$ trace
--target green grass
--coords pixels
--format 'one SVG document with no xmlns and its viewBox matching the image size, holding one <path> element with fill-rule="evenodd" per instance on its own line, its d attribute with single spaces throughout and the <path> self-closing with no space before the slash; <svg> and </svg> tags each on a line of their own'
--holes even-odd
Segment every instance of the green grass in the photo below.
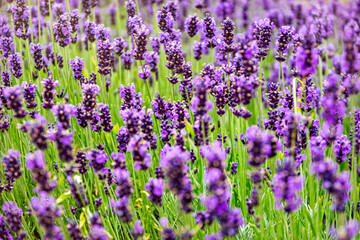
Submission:
<svg viewBox="0 0 360 240">
<path fill-rule="evenodd" d="M 291 214 L 274 209 L 274 197 L 270 185 L 263 181 L 261 187 L 260 204 L 255 210 L 255 215 L 259 217 L 260 228 L 256 226 L 254 217 L 247 213 L 245 198 L 250 196 L 252 185 L 249 175 L 253 169 L 247 164 L 248 156 L 246 148 L 240 140 L 236 143 L 233 139 L 246 131 L 247 127 L 256 124 L 259 116 L 268 116 L 259 98 L 255 97 L 247 108 L 253 113 L 251 118 L 247 120 L 235 118 L 228 109 L 221 119 L 214 110 L 209 113 L 215 130 L 210 135 L 210 142 L 216 141 L 217 134 L 228 135 L 226 146 L 232 146 L 226 160 L 228 172 L 232 162 L 238 161 L 238 172 L 235 176 L 228 174 L 228 182 L 231 187 L 231 206 L 240 208 L 246 223 L 235 237 L 227 239 L 330 239 L 329 230 L 331 226 L 342 226 L 347 218 L 359 218 L 359 212 L 351 209 L 359 199 L 359 188 L 356 172 L 352 171 L 352 183 L 356 184 L 353 188 L 351 200 L 347 205 L 345 213 L 340 214 L 331 210 L 331 200 L 328 193 L 322 190 L 321 183 L 308 171 L 311 160 L 310 151 L 304 151 L 307 159 L 299 170 L 306 180 L 301 194 L 303 203 L 299 210 Z M 94 199 L 102 197 L 103 203 L 99 210 L 105 229 L 111 239 L 133 239 L 130 233 L 133 223 L 125 224 L 109 208 L 109 198 L 115 198 L 114 187 L 110 190 L 110 197 L 106 196 L 103 187 L 107 183 L 101 182 L 91 168 L 83 176 L 75 174 L 84 188 L 89 204 L 86 208 L 78 209 L 74 216 L 70 210 L 70 205 L 77 205 L 71 195 L 64 171 L 65 165 L 61 165 L 58 172 L 54 170 L 54 163 L 61 163 L 55 143 L 50 143 L 48 148 L 44 151 L 47 167 L 53 179 L 59 184 L 51 193 L 63 210 L 63 215 L 55 221 L 61 227 L 66 238 L 68 238 L 66 227 L 68 219 L 75 220 L 80 227 L 83 234 L 87 235 L 90 231 L 89 220 L 93 212 L 97 211 Z M 171 72 L 165 67 L 166 61 L 163 49 L 161 49 L 159 68 L 159 81 L 155 81 L 148 91 L 145 84 L 137 76 L 138 62 L 129 70 L 124 70 L 120 61 L 117 70 L 110 75 L 111 86 L 109 92 L 101 90 L 97 101 L 109 104 L 114 128 L 110 133 L 97 133 L 81 128 L 72 118 L 73 145 L 74 151 L 94 149 L 99 144 L 106 144 L 105 153 L 110 154 L 117 151 L 116 134 L 124 124 L 119 114 L 121 100 L 118 91 L 120 85 L 135 83 L 136 90 L 142 93 L 145 108 L 151 108 L 151 102 L 157 92 L 167 100 L 174 101 L 181 100 L 180 92 L 165 79 Z M 155 167 L 159 165 L 160 153 L 162 143 L 158 139 L 158 148 L 151 152 L 153 165 L 146 171 L 134 171 L 131 153 L 126 153 L 126 165 L 131 177 L 135 191 L 131 196 L 130 207 L 133 218 L 133 222 L 138 219 L 142 222 L 145 232 L 144 239 L 159 239 L 161 234 L 160 217 L 167 217 L 172 228 L 179 234 L 190 229 L 194 232 L 194 239 L 203 239 L 205 235 L 218 232 L 221 226 L 216 220 L 212 225 L 202 230 L 196 225 L 191 213 L 186 214 L 181 209 L 181 204 L 175 195 L 166 189 L 161 207 L 155 205 L 147 199 L 148 194 L 144 189 L 149 177 L 154 177 Z M 17 149 L 21 154 L 22 177 L 17 180 L 11 193 L 4 191 L 0 196 L 0 206 L 6 201 L 14 201 L 25 213 L 30 205 L 30 198 L 38 195 L 32 191 L 36 184 L 32 179 L 32 175 L 25 165 L 25 155 L 35 149 L 29 136 L 19 130 L 18 126 L 26 121 L 29 117 L 23 120 L 13 118 L 9 130 L 0 134 L 0 154 L 1 158 L 10 149 Z M 64 57 L 64 68 L 62 69 L 50 65 L 50 70 L 54 75 L 54 79 L 59 81 L 58 93 L 63 87 L 69 95 L 69 103 L 76 105 L 82 101 L 80 84 L 73 79 L 68 61 L 76 56 L 84 58 L 85 64 L 84 76 L 96 70 L 97 64 L 95 44 L 89 46 L 89 51 L 79 50 L 78 43 L 62 49 L 56 42 L 53 48 Z M 202 159 L 190 133 L 191 120 L 185 137 L 187 150 L 194 149 L 197 159 L 194 164 L 189 164 L 190 169 L 188 173 L 192 182 L 194 197 L 192 205 L 194 212 L 205 210 L 200 200 L 202 195 L 207 195 L 207 190 L 204 180 L 204 168 L 206 160 Z M 15 37 L 15 48 L 17 52 L 24 52 L 23 76 L 19 79 L 13 79 L 13 85 L 19 85 L 24 81 L 36 83 L 38 87 L 36 101 L 41 104 L 40 96 L 43 90 L 39 82 L 49 74 L 39 71 L 37 80 L 32 78 L 33 65 L 29 50 L 29 43 Z M 39 239 L 43 232 L 35 217 L 24 213 L 22 225 L 28 239 Z M 206 55 L 198 62 L 194 60 L 190 50 L 193 40 L 183 44 L 187 54 L 186 60 L 193 63 L 192 69 L 195 74 L 199 74 L 202 65 L 211 62 L 214 56 Z M 122 5 L 118 10 L 117 25 L 111 27 L 124 32 L 126 22 L 125 11 Z M 275 61 L 270 55 L 262 64 L 260 71 L 264 72 L 265 80 L 270 76 L 270 71 Z M 282 159 L 283 154 L 279 153 L 277 157 L 267 160 L 266 165 L 270 167 L 272 174 L 276 173 L 276 159 Z M 54 123 L 55 119 L 51 112 L 38 106 L 41 115 L 45 116 L 49 123 Z M 39 41 L 41 44 L 48 42 L 45 34 L 51 35 L 52 31 L 45 30 Z M 160 121 L 153 117 L 155 133 L 159 136 Z M 345 133 L 350 131 L 350 118 L 345 118 L 344 123 Z M 348 108 L 356 107 L 359 102 L 359 96 L 356 96 Z M 314 77 L 317 84 L 322 85 L 324 76 L 320 75 Z M 98 85 L 103 89 L 105 82 L 105 77 L 98 77 Z M 0 165 L 0 175 L 3 183 L 5 181 L 3 165 Z M 112 167 L 110 158 L 105 167 Z M 331 149 L 327 149 L 328 155 L 332 157 Z M 62 99 L 57 99 L 58 104 L 64 103 Z M 110 22 L 104 16 L 106 25 Z M 359 156 L 353 160 L 359 162 Z M 154 24 L 154 31 L 159 31 Z M 11 116 L 11 111 L 5 110 Z M 197 167 L 198 173 L 193 172 Z M 313 115 L 318 117 L 314 111 Z"/>
</svg>

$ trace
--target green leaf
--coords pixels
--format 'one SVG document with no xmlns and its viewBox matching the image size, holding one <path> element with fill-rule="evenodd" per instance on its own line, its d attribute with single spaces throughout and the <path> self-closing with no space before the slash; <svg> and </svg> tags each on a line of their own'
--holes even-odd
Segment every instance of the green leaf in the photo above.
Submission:
<svg viewBox="0 0 360 240">
<path fill-rule="evenodd" d="M 193 136 L 195 136 L 195 133 L 190 123 L 185 119 L 185 127 L 187 131 L 188 132 Z"/>
<path fill-rule="evenodd" d="M 68 191 L 64 193 L 59 196 L 56 200 L 56 204 L 58 205 L 67 199 L 70 198 L 71 194 L 71 191 Z"/>
<path fill-rule="evenodd" d="M 82 232 L 83 233 L 85 234 L 83 235 L 87 235 L 86 222 L 86 217 L 83 211 L 80 216 L 80 223 L 79 225 Z"/>
</svg>

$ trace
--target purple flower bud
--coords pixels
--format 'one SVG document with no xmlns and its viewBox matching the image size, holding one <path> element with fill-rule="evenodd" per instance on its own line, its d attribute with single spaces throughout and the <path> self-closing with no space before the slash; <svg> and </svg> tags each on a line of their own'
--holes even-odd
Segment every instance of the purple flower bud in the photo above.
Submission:
<svg viewBox="0 0 360 240">
<path fill-rule="evenodd" d="M 130 17 L 134 17 L 136 14 L 136 5 L 135 1 L 131 0 L 127 1 L 125 3 L 126 10 L 129 18 Z"/>
<path fill-rule="evenodd" d="M 295 57 L 296 68 L 301 76 L 305 77 L 316 72 L 317 67 L 319 59 L 319 52 L 317 48 L 314 48 L 314 41 L 312 36 L 307 36 L 304 41 L 302 45 L 302 46 L 296 48 Z"/>
<path fill-rule="evenodd" d="M 81 231 L 80 230 L 75 221 L 73 222 L 68 224 L 67 226 L 67 230 L 70 238 L 74 240 L 82 240 L 85 238 L 82 235 Z"/>
<path fill-rule="evenodd" d="M 125 52 L 121 55 L 122 63 L 124 64 L 124 68 L 128 70 L 131 69 L 131 65 L 133 64 L 132 55 L 130 52 L 131 51 L 127 51 Z"/>
<path fill-rule="evenodd" d="M 212 39 L 216 34 L 216 24 L 214 19 L 212 16 L 211 18 L 209 14 L 206 14 L 205 18 L 202 21 L 202 30 L 205 37 L 206 38 L 209 40 L 213 40 Z"/>
<path fill-rule="evenodd" d="M 223 21 L 222 26 L 222 38 L 224 42 L 227 46 L 225 47 L 225 51 L 228 52 L 232 52 L 234 48 L 233 44 L 234 38 L 234 30 L 235 26 L 233 22 L 233 21 L 228 18 L 227 18 Z"/>
<path fill-rule="evenodd" d="M 78 31 L 79 29 L 79 19 L 80 21 L 79 11 L 80 10 L 76 9 L 74 10 L 73 10 L 70 14 L 71 33 L 74 33 Z"/>
<path fill-rule="evenodd" d="M 331 159 L 327 159 L 323 161 L 313 162 L 311 168 L 312 172 L 316 174 L 317 178 L 321 179 L 323 188 L 329 192 L 332 196 L 333 203 L 332 206 L 333 209 L 341 212 L 345 210 L 345 206 L 349 199 L 350 198 L 349 193 L 351 191 L 352 187 L 350 180 L 350 176 L 349 172 L 342 172 L 337 175 L 337 165 Z"/>
<path fill-rule="evenodd" d="M 171 70 L 172 70 L 176 73 L 177 73 L 181 74 L 183 71 L 183 65 L 185 64 L 185 60 L 184 55 L 182 49 L 181 42 L 177 41 L 171 41 L 173 42 L 168 42 L 165 46 L 166 59 L 167 61 L 166 67 Z"/>
<path fill-rule="evenodd" d="M 80 174 L 85 174 L 87 171 L 86 165 L 87 166 L 86 156 L 84 152 L 79 151 L 76 156 L 75 161 L 75 162 L 77 165 L 78 170 Z"/>
<path fill-rule="evenodd" d="M 279 149 L 281 149 L 281 144 L 279 140 L 274 136 L 267 132 L 259 129 L 255 124 L 247 129 L 246 133 L 247 143 L 247 149 L 249 156 L 249 164 L 253 166 L 259 166 L 263 164 L 266 160 L 268 158 L 274 157 Z"/>
<path fill-rule="evenodd" d="M 34 145 L 41 150 L 43 150 L 47 148 L 47 138 L 46 134 L 47 130 L 47 122 L 45 118 L 42 115 L 38 114 L 35 118 L 34 120 L 29 121 L 22 126 L 23 130 L 23 131 L 28 132 Z"/>
</svg>

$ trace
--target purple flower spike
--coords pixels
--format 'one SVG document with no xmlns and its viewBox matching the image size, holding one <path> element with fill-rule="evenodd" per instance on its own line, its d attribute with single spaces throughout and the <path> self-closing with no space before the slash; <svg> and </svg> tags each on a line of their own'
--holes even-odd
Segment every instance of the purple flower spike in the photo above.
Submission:
<svg viewBox="0 0 360 240">
<path fill-rule="evenodd" d="M 79 82 L 83 82 L 84 78 L 84 74 L 83 76 L 82 71 L 84 68 L 84 59 L 77 56 L 73 59 L 69 59 L 70 67 L 73 71 L 73 75 L 75 79 L 81 81 Z"/>
<path fill-rule="evenodd" d="M 350 176 L 349 172 L 342 172 L 337 175 L 337 165 L 331 159 L 327 159 L 323 161 L 314 162 L 311 167 L 312 172 L 316 174 L 317 178 L 321 179 L 323 188 L 329 192 L 332 196 L 333 203 L 332 208 L 337 211 L 344 212 L 346 203 L 350 200 L 349 192 L 351 191 L 352 187 L 350 180 Z"/>
<path fill-rule="evenodd" d="M 13 15 L 14 23 L 14 31 L 16 36 L 25 40 L 30 36 L 31 32 L 31 30 L 29 24 L 29 18 L 30 16 L 29 7 L 26 6 L 26 4 L 25 0 L 16 0 L 15 6 L 11 9 Z"/>
<path fill-rule="evenodd" d="M 94 171 L 98 174 L 102 172 L 108 159 L 108 155 L 102 150 L 92 150 L 86 154 L 87 159 L 89 159 L 89 166 L 94 168 Z"/>
<path fill-rule="evenodd" d="M 31 53 L 34 60 L 35 65 L 35 69 L 39 70 L 40 71 L 43 67 L 43 57 L 42 53 L 43 47 L 42 48 L 41 44 L 37 44 L 31 43 L 30 46 L 30 53 Z"/>
<path fill-rule="evenodd" d="M 39 193 L 39 197 L 32 197 L 30 205 L 33 210 L 35 215 L 38 219 L 38 223 L 44 228 L 45 233 L 44 238 L 47 239 L 57 239 L 61 240 L 65 238 L 64 237 L 61 231 L 61 228 L 55 224 L 56 218 L 61 217 L 62 211 L 56 204 L 54 198 L 47 193 L 43 191 Z"/>
<path fill-rule="evenodd" d="M 10 201 L 11 202 L 5 202 L 2 207 L 2 209 L 5 213 L 4 218 L 8 225 L 12 232 L 18 233 L 21 229 L 21 225 L 22 221 L 21 215 L 23 214 L 23 211 L 19 208 L 18 208 L 14 202 Z M 1 237 L 1 233 L 0 235 Z"/>
<path fill-rule="evenodd" d="M 126 10 L 129 18 L 130 17 L 134 17 L 136 14 L 136 4 L 134 0 L 128 0 L 130 1 L 126 1 L 125 4 Z"/>
<path fill-rule="evenodd" d="M 21 86 L 23 89 L 23 96 L 24 98 L 27 103 L 26 108 L 31 109 L 32 109 L 36 108 L 37 104 L 37 102 L 35 102 L 36 93 L 35 90 L 37 89 L 37 85 L 35 84 L 24 82 L 22 82 Z"/>
<path fill-rule="evenodd" d="M 148 183 L 146 184 L 145 189 L 145 190 L 149 191 L 150 194 L 148 198 L 150 200 L 155 204 L 161 206 L 162 202 L 162 195 L 164 191 L 164 181 L 162 178 L 158 178 L 152 179 L 154 178 L 150 178 Z"/>
<path fill-rule="evenodd" d="M 279 149 L 281 149 L 281 144 L 279 140 L 274 136 L 267 132 L 259 129 L 255 124 L 247 129 L 246 133 L 247 143 L 247 149 L 249 156 L 249 164 L 256 167 L 262 165 L 266 160 L 268 158 L 274 157 Z"/>
<path fill-rule="evenodd" d="M 352 149 L 351 142 L 348 140 L 346 135 L 341 135 L 335 140 L 333 149 L 335 157 L 336 157 L 336 161 L 340 164 L 343 162 L 346 162 L 347 158 L 347 154 L 348 156 L 350 154 Z"/>
<path fill-rule="evenodd" d="M 135 45 L 136 46 L 132 53 L 136 61 L 137 60 L 145 60 L 144 55 L 147 50 L 147 46 L 148 39 L 147 39 L 150 33 L 150 30 L 144 25 L 140 25 L 142 26 L 137 26 L 133 35 L 134 39 Z"/>
<path fill-rule="evenodd" d="M 138 74 L 139 78 L 144 80 L 148 79 L 151 75 L 150 69 L 148 65 L 144 65 L 146 66 L 140 66 L 138 70 L 139 73 Z"/>
<path fill-rule="evenodd" d="M 286 202 L 284 209 L 287 212 L 292 212 L 297 210 L 302 203 L 301 197 L 298 196 L 298 193 L 302 190 L 304 180 L 303 177 L 298 174 L 294 165 L 291 161 L 285 159 L 284 165 L 279 167 L 277 172 L 274 177 L 273 184 L 273 188 L 275 199 L 275 208 L 278 209 L 281 207 L 282 200 Z"/>
<path fill-rule="evenodd" d="M 350 240 L 357 236 L 359 232 L 359 224 L 358 220 L 354 219 L 348 221 L 345 226 L 342 227 L 337 233 L 337 240 Z"/>
<path fill-rule="evenodd" d="M 6 100 L 6 107 L 14 111 L 14 117 L 17 118 L 24 118 L 28 113 L 23 107 L 23 98 L 21 97 L 22 89 L 17 85 L 13 86 L 15 87 L 8 87 L 3 90 L 3 95 Z"/>
<path fill-rule="evenodd" d="M 16 54 L 9 55 L 9 67 L 11 72 L 15 78 L 20 78 L 22 75 L 23 74 L 22 69 L 22 61 L 20 53 L 14 53 Z"/>
<path fill-rule="evenodd" d="M 186 18 L 185 23 L 185 30 L 191 38 L 195 36 L 201 29 L 201 24 L 196 14 L 192 15 L 194 16 L 190 16 Z"/>
<path fill-rule="evenodd" d="M 13 238 L 8 228 L 7 228 L 5 220 L 3 215 L 1 213 L 0 215 L 0 238 L 6 240 L 13 240 Z"/>
<path fill-rule="evenodd" d="M 145 170 L 149 168 L 151 164 L 151 156 L 148 152 L 148 150 L 150 146 L 149 142 L 143 140 L 141 135 L 139 134 L 138 134 L 131 137 L 128 146 L 128 150 L 133 152 L 132 153 L 134 162 L 134 168 L 137 170 Z"/>
<path fill-rule="evenodd" d="M 71 145 L 73 140 L 73 136 L 74 134 L 69 132 L 62 128 L 60 127 L 65 124 L 62 123 L 58 125 L 58 129 L 49 131 L 49 133 L 48 138 L 53 141 L 55 141 L 57 145 L 58 153 L 60 159 L 66 162 L 71 162 L 74 158 L 72 153 L 73 149 Z"/>
<path fill-rule="evenodd" d="M 55 41 L 58 42 L 61 47 L 65 47 L 72 42 L 72 35 L 71 37 L 72 28 L 70 20 L 70 17 L 68 13 L 64 13 L 60 15 L 58 19 L 58 22 L 53 24 L 54 33 Z"/>
<path fill-rule="evenodd" d="M 130 140 L 130 136 L 127 127 L 123 126 L 119 129 L 119 131 L 117 135 L 116 133 L 117 138 L 116 140 L 118 143 L 118 147 L 117 145 L 118 150 L 122 152 L 126 152 L 127 150 L 127 146 Z"/>
<path fill-rule="evenodd" d="M 113 125 L 111 123 L 111 117 L 109 109 L 109 106 L 105 104 L 100 103 L 98 106 L 99 112 L 100 112 L 101 126 L 102 126 L 104 131 L 107 132 L 111 132 L 112 128 L 113 130 Z"/>
<path fill-rule="evenodd" d="M 203 20 L 202 21 L 202 30 L 204 35 L 207 40 L 211 42 L 213 38 L 216 34 L 216 24 L 214 18 L 207 14 Z M 214 47 L 213 45 L 212 47 Z"/>
<path fill-rule="evenodd" d="M 226 52 L 232 52 L 234 48 L 233 44 L 234 40 L 234 33 L 235 25 L 233 22 L 233 21 L 228 18 L 227 18 L 223 21 L 222 26 L 222 38 L 225 44 L 226 44 L 225 51 Z"/>
<path fill-rule="evenodd" d="M 55 102 L 56 89 L 55 91 L 56 86 L 59 86 L 59 82 L 56 80 L 55 82 L 51 77 L 48 79 L 43 79 L 43 81 L 41 81 L 41 84 L 44 89 L 43 94 L 42 92 L 43 101 L 43 105 L 42 103 L 43 108 L 47 109 L 51 109 Z"/>
<path fill-rule="evenodd" d="M 4 168 L 4 173 L 6 177 L 6 182 L 7 180 L 8 184 L 5 188 L 10 191 L 16 179 L 20 178 L 22 174 L 22 172 L 20 168 L 20 162 L 19 160 L 20 154 L 19 152 L 15 150 L 9 149 L 8 154 L 3 157 L 2 161 Z"/>
<path fill-rule="evenodd" d="M 90 42 L 95 42 L 96 38 L 95 39 L 96 29 L 96 24 L 87 20 L 86 22 L 85 20 L 84 27 L 84 31 L 86 35 L 87 40 Z"/>
<path fill-rule="evenodd" d="M 1 76 L 1 80 L 3 84 L 3 86 L 8 87 L 10 87 L 12 84 L 12 76 L 11 76 L 9 71 L 2 71 L 0 74 Z"/>
<path fill-rule="evenodd" d="M 113 199 L 110 200 L 110 205 L 113 209 L 113 210 L 120 218 L 123 222 L 127 223 L 131 221 L 132 219 L 131 212 L 130 214 L 129 207 L 129 198 L 127 197 L 122 197 L 122 198 L 117 200 Z"/>
<path fill-rule="evenodd" d="M 50 174 L 45 168 L 45 161 L 43 152 L 39 151 L 34 152 L 36 153 L 30 153 L 26 155 L 26 167 L 33 173 L 33 177 L 36 182 L 37 182 L 38 187 L 39 188 L 33 189 L 37 191 L 44 192 L 42 191 L 48 192 L 52 191 L 57 185 L 57 182 L 55 181 L 50 182 Z"/>
<path fill-rule="evenodd" d="M 22 127 L 22 131 L 27 132 L 30 136 L 32 141 L 35 146 L 41 150 L 43 150 L 47 148 L 47 135 L 46 137 L 47 129 L 47 122 L 45 118 L 42 115 L 38 114 L 35 118 L 34 120 L 31 120 L 25 123 Z"/>
<path fill-rule="evenodd" d="M 84 174 L 86 173 L 88 169 L 86 168 L 87 164 L 86 156 L 84 152 L 79 151 L 76 155 L 75 162 L 77 166 L 78 170 L 80 174 Z"/>
<path fill-rule="evenodd" d="M 296 67 L 299 73 L 302 77 L 305 77 L 316 72 L 317 67 L 319 59 L 319 52 L 317 48 L 314 48 L 314 39 L 312 35 L 307 35 L 304 40 L 302 44 L 303 45 L 296 48 L 295 57 L 296 55 L 295 60 Z"/>
<path fill-rule="evenodd" d="M 113 47 L 116 55 L 121 56 L 123 53 L 123 51 L 128 49 L 128 43 L 122 38 L 115 38 L 113 43 Z"/>
<path fill-rule="evenodd" d="M 1 59 L 2 59 L 6 61 L 8 59 L 9 55 L 14 53 L 14 46 L 13 39 L 11 37 L 7 37 L 3 36 L 1 37 L 0 38 L 0 45 Z"/>
<path fill-rule="evenodd" d="M 70 14 L 71 33 L 76 33 L 79 29 L 79 22 L 80 20 L 79 11 L 80 10 L 77 9 L 73 10 Z"/>
<path fill-rule="evenodd" d="M 63 129 L 68 129 L 72 126 L 70 124 L 71 116 L 75 116 L 76 108 L 76 107 L 70 104 L 65 104 L 63 105 L 54 105 L 51 109 L 52 112 L 57 119 L 60 125 L 58 126 L 61 127 Z"/>
<path fill-rule="evenodd" d="M 183 152 L 180 146 L 169 147 L 171 146 L 167 145 L 162 149 L 161 155 L 160 166 L 164 169 L 168 182 L 168 188 L 178 196 L 182 204 L 182 207 L 185 212 L 189 212 L 192 211 L 191 204 L 193 199 L 191 183 L 190 179 L 186 175 L 187 168 L 186 162 L 190 159 L 190 155 L 187 151 Z"/>
<path fill-rule="evenodd" d="M 165 47 L 166 58 L 167 62 L 166 67 L 171 70 L 172 70 L 176 73 L 177 73 L 181 74 L 183 71 L 183 66 L 185 63 L 185 59 L 183 55 L 182 47 L 181 46 L 181 42 L 177 41 L 174 41 L 167 43 Z"/>
<path fill-rule="evenodd" d="M 132 235 L 134 239 L 137 239 L 143 236 L 144 234 L 144 230 L 140 220 L 137 220 L 134 224 L 134 231 L 132 231 Z"/>
<path fill-rule="evenodd" d="M 97 47 L 98 67 L 99 67 L 98 72 L 102 75 L 107 75 L 111 73 L 112 62 L 113 58 L 113 48 L 111 42 L 108 40 L 104 40 L 106 41 L 98 41 L 97 43 Z"/>
<path fill-rule="evenodd" d="M 262 58 L 266 57 L 267 56 L 271 41 L 272 29 L 273 31 L 274 26 L 273 22 L 270 21 L 270 19 L 266 18 L 265 19 L 257 21 L 254 24 L 254 38 L 256 39 L 258 46 L 259 52 L 258 50 L 258 55 Z"/>
<path fill-rule="evenodd" d="M 280 62 L 282 62 L 286 60 L 287 53 L 286 52 L 287 49 L 289 45 L 292 40 L 295 30 L 292 26 L 283 26 L 280 28 L 280 32 L 278 33 L 278 37 L 276 43 L 277 53 L 275 57 L 276 60 Z"/>
</svg>

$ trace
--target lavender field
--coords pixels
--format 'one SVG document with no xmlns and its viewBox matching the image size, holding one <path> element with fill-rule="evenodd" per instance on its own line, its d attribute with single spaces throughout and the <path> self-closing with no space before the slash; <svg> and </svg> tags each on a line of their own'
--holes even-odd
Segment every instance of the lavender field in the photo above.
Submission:
<svg viewBox="0 0 360 240">
<path fill-rule="evenodd" d="M 140 239 L 144 240 L 235 239 L 333 239 L 342 240 L 359 239 L 360 199 L 360 31 L 360 0 L 324 0 L 306 1 L 284 0 L 9 0 L 0 0 L 0 240 L 40 239 L 49 240 L 117 240 Z"/>
</svg>

